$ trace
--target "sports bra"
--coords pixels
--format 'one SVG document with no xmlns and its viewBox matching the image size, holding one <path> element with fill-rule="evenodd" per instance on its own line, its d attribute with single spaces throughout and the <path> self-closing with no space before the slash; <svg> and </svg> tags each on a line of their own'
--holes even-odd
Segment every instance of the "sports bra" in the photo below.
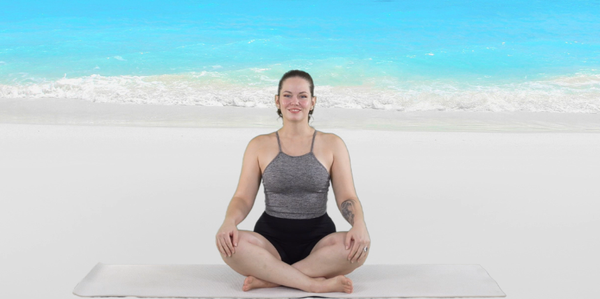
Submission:
<svg viewBox="0 0 600 299">
<path fill-rule="evenodd" d="M 327 170 L 317 159 L 313 153 L 314 142 L 317 132 L 315 129 L 311 145 L 311 149 L 309 153 L 299 156 L 290 156 L 281 151 L 281 144 L 278 132 L 276 134 L 279 147 L 279 153 L 266 167 L 263 173 L 262 177 L 265 195 L 265 211 L 268 215 L 280 218 L 295 219 L 309 219 L 319 217 L 326 213 L 327 203 L 327 196 L 330 184 L 330 176 Z"/>
</svg>

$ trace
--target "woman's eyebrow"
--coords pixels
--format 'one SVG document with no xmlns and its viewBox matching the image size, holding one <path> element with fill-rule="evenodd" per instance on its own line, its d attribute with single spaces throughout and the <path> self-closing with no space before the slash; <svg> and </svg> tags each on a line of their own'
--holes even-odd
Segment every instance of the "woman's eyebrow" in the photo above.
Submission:
<svg viewBox="0 0 600 299">
<path fill-rule="evenodd" d="M 293 92 L 289 91 L 286 90 L 282 92 L 287 93 L 285 92 L 290 93 L 291 93 Z M 302 91 L 298 94 L 307 93 L 306 91 Z"/>
</svg>

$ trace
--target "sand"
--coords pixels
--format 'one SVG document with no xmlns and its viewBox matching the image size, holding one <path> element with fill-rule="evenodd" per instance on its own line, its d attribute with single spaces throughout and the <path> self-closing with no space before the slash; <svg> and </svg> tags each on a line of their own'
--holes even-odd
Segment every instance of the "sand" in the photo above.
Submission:
<svg viewBox="0 0 600 299">
<path fill-rule="evenodd" d="M 485 129 L 477 126 L 470 130 L 458 117 L 453 132 L 417 124 L 413 130 L 377 129 L 341 128 L 337 125 L 315 125 L 316 129 L 337 134 L 344 139 L 350 152 L 356 189 L 363 205 L 372 243 L 368 264 L 481 264 L 511 298 L 597 298 L 600 293 L 595 287 L 597 279 L 600 221 L 597 214 L 600 191 L 596 186 L 600 167 L 600 134 L 574 129 L 571 120 L 569 133 L 543 125 L 544 130 L 526 130 L 521 125 L 503 131 L 490 128 L 492 122 L 482 117 Z M 251 137 L 278 129 L 278 122 L 256 125 L 211 127 L 195 124 L 148 125 L 147 117 L 137 124 L 117 124 L 104 116 L 118 113 L 110 109 L 104 114 L 90 113 L 105 123 L 86 123 L 82 120 L 54 121 L 34 113 L 26 117 L 7 110 L 4 98 L 0 103 L 0 197 L 2 201 L 0 212 L 2 298 L 74 298 L 72 290 L 97 262 L 117 264 L 223 264 L 215 245 L 214 237 L 237 185 L 244 150 Z M 237 228 L 250 230 L 264 209 L 264 195 L 261 187 L 252 212 Z M 340 231 L 350 228 L 336 208 L 334 195 L 330 191 L 328 211 Z M 587 126 L 593 128 L 594 119 L 584 117 Z M 503 120 L 500 126 L 506 129 L 510 122 Z"/>
</svg>

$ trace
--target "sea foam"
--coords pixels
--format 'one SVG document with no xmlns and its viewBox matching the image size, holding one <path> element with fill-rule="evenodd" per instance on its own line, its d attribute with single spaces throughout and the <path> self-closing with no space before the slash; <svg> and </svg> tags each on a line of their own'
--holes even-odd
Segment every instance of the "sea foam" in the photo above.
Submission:
<svg viewBox="0 0 600 299">
<path fill-rule="evenodd" d="M 600 75 L 580 75 L 558 77 L 541 80 L 496 84 L 468 84 L 463 81 L 459 82 L 427 80 L 419 81 L 403 81 L 396 79 L 375 78 L 362 85 L 348 86 L 316 85 L 317 106 L 336 108 L 359 109 L 376 109 L 406 111 L 473 111 L 506 112 L 518 111 L 535 112 L 600 113 Z M 261 74 L 261 70 L 256 70 L 257 76 L 253 79 L 238 83 L 230 80 L 218 72 L 208 72 L 147 76 L 108 76 L 94 75 L 75 78 L 63 78 L 53 81 L 16 85 L 0 85 L 0 98 L 71 98 L 99 102 L 139 104 L 221 106 L 255 107 L 264 108 L 274 106 L 274 96 L 277 92 L 277 79 Z"/>
</svg>

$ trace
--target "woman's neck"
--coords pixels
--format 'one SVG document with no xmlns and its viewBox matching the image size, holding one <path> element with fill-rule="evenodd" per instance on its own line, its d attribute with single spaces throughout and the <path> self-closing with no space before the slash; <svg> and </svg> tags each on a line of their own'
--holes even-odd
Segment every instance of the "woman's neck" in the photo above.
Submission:
<svg viewBox="0 0 600 299">
<path fill-rule="evenodd" d="M 282 128 L 277 131 L 279 131 L 279 135 L 287 138 L 291 138 L 302 137 L 313 134 L 315 129 L 306 123 L 300 124 L 285 124 L 285 122 Z"/>
</svg>

